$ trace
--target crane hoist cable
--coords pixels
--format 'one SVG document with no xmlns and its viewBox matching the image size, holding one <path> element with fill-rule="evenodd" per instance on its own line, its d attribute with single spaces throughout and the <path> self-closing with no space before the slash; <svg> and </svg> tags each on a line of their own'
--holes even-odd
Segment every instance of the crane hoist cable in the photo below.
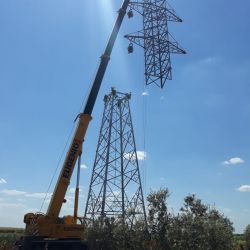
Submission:
<svg viewBox="0 0 250 250">
<path fill-rule="evenodd" d="M 61 164 L 63 157 L 65 154 L 67 147 L 69 144 L 70 140 L 72 137 L 73 133 L 75 129 L 76 124 L 75 123 L 79 115 L 76 115 L 78 116 L 74 119 L 74 123 L 72 126 L 70 131 L 63 149 L 60 155 L 58 162 L 51 178 L 46 192 L 39 211 L 40 213 L 42 210 L 49 193 L 49 191 L 51 187 L 55 177 L 58 170 L 59 166 L 61 166 Z M 85 96 L 84 96 L 80 106 L 78 114 L 82 110 L 85 104 L 91 88 L 91 82 L 88 86 Z"/>
<path fill-rule="evenodd" d="M 43 208 L 45 202 L 48 196 L 50 188 L 51 188 L 53 182 L 59 167 L 60 165 L 61 167 L 61 162 L 62 160 L 68 145 L 72 136 L 75 126 L 75 123 L 72 127 L 66 142 L 64 147 L 61 153 L 57 164 L 49 183 L 46 193 L 41 206 L 39 212 L 41 212 Z"/>
<path fill-rule="evenodd" d="M 143 95 L 142 96 L 142 113 L 141 111 L 142 117 L 142 143 L 143 151 L 145 155 L 143 163 L 143 169 L 142 167 L 143 174 L 142 172 L 143 180 L 143 190 L 145 191 L 147 188 L 147 158 L 146 153 L 147 155 L 146 142 L 146 138 L 147 120 L 147 106 L 148 92 L 147 88 L 144 83 L 143 76 L 143 74 L 140 74 L 142 79 L 139 81 L 142 83 L 141 88 L 142 92 L 140 92 L 145 94 Z M 139 64 L 141 65 L 140 68 L 141 72 L 143 72 L 143 64 Z"/>
</svg>

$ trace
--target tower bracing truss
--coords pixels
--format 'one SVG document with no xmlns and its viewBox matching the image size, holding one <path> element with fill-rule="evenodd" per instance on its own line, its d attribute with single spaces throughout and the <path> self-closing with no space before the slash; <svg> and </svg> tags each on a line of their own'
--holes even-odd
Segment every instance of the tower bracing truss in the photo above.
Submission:
<svg viewBox="0 0 250 250">
<path fill-rule="evenodd" d="M 146 227 L 146 215 L 141 182 L 137 155 L 129 101 L 132 95 L 118 92 L 112 88 L 111 94 L 104 96 L 104 109 L 102 121 L 98 143 L 88 195 L 85 212 L 85 217 L 91 221 L 100 218 L 109 217 L 122 222 L 132 228 L 137 221 L 144 222 Z"/>
<path fill-rule="evenodd" d="M 144 49 L 145 67 L 145 76 L 146 86 L 153 83 L 162 88 L 165 84 L 167 80 L 172 80 L 172 70 L 170 56 L 171 53 L 180 54 L 186 54 L 185 50 L 181 48 L 177 42 L 169 32 L 168 27 L 168 21 L 179 22 L 183 21 L 178 17 L 173 9 L 169 7 L 166 0 L 135 0 L 130 2 L 128 16 L 133 17 L 132 10 L 134 10 L 143 16 L 143 30 L 132 33 L 124 36 L 130 41 L 128 49 L 129 54 L 133 51 L 133 44 L 137 44 Z"/>
</svg>

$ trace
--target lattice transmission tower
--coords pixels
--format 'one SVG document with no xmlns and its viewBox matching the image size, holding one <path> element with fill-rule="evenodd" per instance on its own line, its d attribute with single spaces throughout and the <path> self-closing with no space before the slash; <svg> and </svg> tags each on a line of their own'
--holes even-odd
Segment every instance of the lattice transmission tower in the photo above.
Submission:
<svg viewBox="0 0 250 250">
<path fill-rule="evenodd" d="M 133 44 L 137 44 L 144 49 L 145 69 L 145 76 L 146 86 L 153 83 L 163 88 L 167 80 L 172 80 L 172 70 L 170 54 L 172 53 L 179 54 L 186 54 L 185 50 L 180 47 L 180 46 L 170 33 L 168 27 L 168 21 L 179 22 L 183 21 L 178 17 L 173 9 L 168 5 L 166 0 L 132 0 L 129 4 L 130 9 L 127 14 L 129 18 L 134 16 L 132 10 L 134 10 L 143 16 L 143 30 L 138 31 L 124 36 L 129 40 L 128 52 L 133 53 Z"/>
<path fill-rule="evenodd" d="M 112 87 L 111 94 L 104 96 L 104 109 L 98 144 L 94 162 L 93 170 L 86 204 L 85 215 L 86 219 L 94 220 L 100 217 L 112 217 L 116 220 L 120 220 L 131 228 L 139 220 L 144 222 L 146 227 L 146 215 L 141 182 L 133 128 L 130 110 L 130 106 L 129 101 L 132 95 L 118 92 Z"/>
</svg>

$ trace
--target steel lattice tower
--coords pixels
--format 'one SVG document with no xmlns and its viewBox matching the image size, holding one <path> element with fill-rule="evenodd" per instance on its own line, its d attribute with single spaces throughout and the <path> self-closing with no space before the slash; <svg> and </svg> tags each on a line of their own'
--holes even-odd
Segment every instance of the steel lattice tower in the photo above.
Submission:
<svg viewBox="0 0 250 250">
<path fill-rule="evenodd" d="M 134 135 L 131 117 L 129 101 L 132 94 L 125 94 L 118 92 L 112 87 L 111 94 L 104 96 L 104 109 L 102 121 L 98 143 L 88 195 L 85 212 L 85 218 L 94 220 L 100 217 L 113 217 L 123 222 L 132 228 L 135 222 L 139 220 L 143 220 L 146 227 L 146 215 L 140 176 Z"/>
<path fill-rule="evenodd" d="M 169 32 L 168 27 L 168 21 L 179 22 L 183 21 L 176 15 L 174 10 L 168 6 L 166 0 L 132 0 L 129 5 L 130 9 L 127 16 L 132 17 L 133 15 L 132 9 L 142 15 L 143 19 L 143 30 L 132 33 L 125 36 L 130 42 L 128 49 L 129 53 L 132 53 L 133 49 L 133 43 L 138 45 L 144 48 L 145 68 L 145 75 L 146 85 L 154 83 L 162 88 L 167 80 L 172 80 L 172 69 L 170 57 L 170 53 L 180 54 L 184 54 L 186 53 L 179 45 Z"/>
</svg>

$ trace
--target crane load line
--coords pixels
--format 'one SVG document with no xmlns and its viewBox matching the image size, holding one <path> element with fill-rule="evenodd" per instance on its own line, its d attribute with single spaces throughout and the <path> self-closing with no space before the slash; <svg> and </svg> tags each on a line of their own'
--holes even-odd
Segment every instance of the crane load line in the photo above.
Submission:
<svg viewBox="0 0 250 250">
<path fill-rule="evenodd" d="M 75 126 L 75 124 L 73 124 L 73 125 L 70 132 L 65 144 L 65 145 L 61 153 L 57 164 L 52 176 L 49 184 L 44 198 L 42 204 L 40 208 L 39 213 L 42 211 L 44 204 L 48 196 L 49 192 L 50 189 L 54 180 L 59 167 L 65 153 L 67 148 L 67 146 L 69 143 L 73 133 Z"/>
</svg>

